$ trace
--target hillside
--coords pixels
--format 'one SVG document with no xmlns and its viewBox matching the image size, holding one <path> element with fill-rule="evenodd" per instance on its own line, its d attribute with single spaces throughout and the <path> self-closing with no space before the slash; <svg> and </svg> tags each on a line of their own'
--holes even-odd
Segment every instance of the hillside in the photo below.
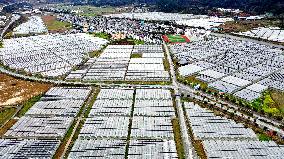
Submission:
<svg viewBox="0 0 284 159">
<path fill-rule="evenodd" d="M 279 14 L 284 13 L 284 1 L 282 0 L 102 0 L 89 0 L 88 2 L 95 5 L 122 5 L 136 3 L 141 3 L 154 4 L 158 6 L 156 7 L 162 11 L 169 12 L 202 12 L 205 10 L 210 9 L 214 7 L 231 8 L 236 8 L 244 10 L 251 13 L 260 14 L 267 12 L 271 12 L 277 14 Z"/>
</svg>

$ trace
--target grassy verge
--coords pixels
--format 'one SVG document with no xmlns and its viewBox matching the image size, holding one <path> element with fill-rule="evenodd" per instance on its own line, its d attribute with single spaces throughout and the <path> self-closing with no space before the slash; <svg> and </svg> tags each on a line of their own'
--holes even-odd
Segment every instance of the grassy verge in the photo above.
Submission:
<svg viewBox="0 0 284 159">
<path fill-rule="evenodd" d="M 53 32 L 62 32 L 68 30 L 72 28 L 72 24 L 67 22 L 59 21 L 56 19 L 56 16 L 45 15 L 47 16 L 42 16 L 42 18 L 48 30 L 48 31 Z"/>
<path fill-rule="evenodd" d="M 95 101 L 96 101 L 96 99 L 100 91 L 100 89 L 96 89 L 92 97 L 90 98 L 92 98 L 86 108 L 86 111 L 84 113 L 84 118 L 87 118 Z"/>
<path fill-rule="evenodd" d="M 204 82 L 199 80 L 194 76 L 190 76 L 186 77 L 179 76 L 178 75 L 177 80 L 182 83 L 190 86 L 193 87 L 199 84 L 200 85 L 200 89 L 204 91 L 208 89 L 208 84 Z"/>
<path fill-rule="evenodd" d="M 7 123 L 0 128 L 0 136 L 3 136 L 7 131 L 9 129 L 18 121 L 15 119 L 10 119 Z"/>
<path fill-rule="evenodd" d="M 93 58 L 94 57 L 99 57 L 101 55 L 102 51 L 100 50 L 96 50 L 98 51 L 93 51 L 89 53 L 89 57 Z"/>
<path fill-rule="evenodd" d="M 50 23 L 49 22 L 47 26 L 48 30 L 53 30 L 66 29 L 67 30 L 71 28 L 71 24 L 69 23 L 56 20 L 54 21 Z"/>
<path fill-rule="evenodd" d="M 270 141 L 273 139 L 271 137 L 265 134 L 257 134 L 259 140 L 262 141 Z"/>
<path fill-rule="evenodd" d="M 270 95 L 272 99 L 275 103 L 276 104 L 276 108 L 278 108 L 282 114 L 283 112 L 284 114 L 284 92 L 282 92 L 271 90 L 270 93 Z"/>
<path fill-rule="evenodd" d="M 102 38 L 108 40 L 112 39 L 111 38 L 111 35 L 106 33 L 100 32 L 98 33 L 89 33 L 95 37 Z"/>
<path fill-rule="evenodd" d="M 163 60 L 164 69 L 169 72 L 170 72 L 170 65 L 167 59 L 165 57 Z"/>
<path fill-rule="evenodd" d="M 62 141 L 53 157 L 53 159 L 57 159 L 61 157 L 64 151 L 64 150 L 69 138 L 71 137 L 72 133 L 74 130 L 74 128 L 77 122 L 77 119 L 75 119 L 70 127 L 62 140 Z"/>
<path fill-rule="evenodd" d="M 177 118 L 173 118 L 175 119 L 172 119 L 173 130 L 174 134 L 174 138 L 176 145 L 177 152 L 178 156 L 179 159 L 184 159 L 185 157 L 183 144 L 181 143 L 183 143 L 181 135 L 180 127 L 179 122 Z"/>
<path fill-rule="evenodd" d="M 201 159 L 207 159 L 207 158 L 203 145 L 201 140 L 194 140 L 193 145 L 196 151 L 196 152 L 200 158 Z"/>
<path fill-rule="evenodd" d="M 35 103 L 39 101 L 42 96 L 42 94 L 35 96 L 30 99 L 23 104 L 21 110 L 15 115 L 18 117 L 22 117 Z"/>
<path fill-rule="evenodd" d="M 131 54 L 131 57 L 129 58 L 142 58 L 142 54 L 136 53 L 135 54 Z"/>
<path fill-rule="evenodd" d="M 141 40 L 131 39 L 132 38 L 127 38 L 125 39 L 113 40 L 110 45 L 141 45 L 145 44 L 145 42 Z"/>
<path fill-rule="evenodd" d="M 90 52 L 89 55 L 89 57 L 92 57 L 90 58 L 94 57 L 98 57 L 102 54 L 104 50 L 107 46 L 106 44 L 105 46 L 104 46 L 99 50 Z M 87 62 L 87 61 L 86 60 L 86 62 Z M 85 62 L 84 61 L 84 63 L 85 63 Z"/>
<path fill-rule="evenodd" d="M 13 32 L 11 31 L 5 34 L 7 35 L 4 35 L 4 39 L 9 39 L 13 37 Z"/>
<path fill-rule="evenodd" d="M 68 148 L 66 153 L 63 157 L 63 158 L 67 158 L 72 148 L 75 143 L 76 139 L 77 140 L 81 130 L 85 122 L 85 118 L 87 118 L 96 99 L 98 94 L 99 94 L 100 90 L 98 89 L 96 89 L 94 93 L 92 93 L 90 97 L 92 99 L 87 103 L 86 103 L 85 107 L 82 107 L 82 108 L 78 114 L 79 117 L 82 113 L 84 113 L 83 115 L 83 119 L 81 119 L 76 130 L 75 131 L 75 132 L 71 140 L 71 142 Z M 65 142 L 64 148 L 66 147 L 66 143 Z M 68 139 L 72 136 L 68 136 L 70 137 L 66 140 L 68 141 Z"/>
<path fill-rule="evenodd" d="M 129 149 L 130 144 L 131 136 L 132 123 L 134 114 L 134 107 L 136 94 L 136 90 L 134 90 L 133 98 L 132 99 L 132 103 L 130 116 L 129 120 L 128 131 L 126 142 L 125 155 L 125 159 L 128 159 Z"/>
<path fill-rule="evenodd" d="M 193 131 L 189 123 L 190 121 L 186 115 L 185 113 L 186 111 L 184 107 L 184 104 L 182 108 L 183 108 L 184 115 L 186 118 L 186 124 L 189 131 L 188 132 L 191 139 L 191 141 L 196 153 L 199 157 L 201 159 L 207 159 L 207 157 L 203 146 L 202 141 L 198 140 L 196 140 L 193 134 Z M 182 99 L 183 102 L 185 99 Z M 186 100 L 189 101 L 187 98 Z"/>
<path fill-rule="evenodd" d="M 264 92 L 261 97 L 255 100 L 248 105 L 251 109 L 269 117 L 275 118 L 276 119 L 280 121 L 283 119 L 284 115 L 284 93 L 282 92 L 275 91 L 271 90 L 267 90 L 269 91 Z"/>
<path fill-rule="evenodd" d="M 75 143 L 76 139 L 77 140 L 80 133 L 80 131 L 82 128 L 85 122 L 85 119 L 82 119 L 79 124 L 75 132 L 71 142 L 66 153 L 63 158 L 66 159 L 67 159 L 70 152 Z"/>
<path fill-rule="evenodd" d="M 0 108 L 0 124 L 1 126 L 7 121 L 16 113 L 17 109 L 13 107 L 3 107 L 5 108 Z"/>
<path fill-rule="evenodd" d="M 168 56 L 165 50 L 166 50 L 166 48 L 165 49 L 163 45 L 163 49 L 164 55 L 163 61 L 164 69 L 169 72 L 170 72 L 170 64 L 168 60 Z M 166 47 L 168 46 L 164 46 Z"/>
</svg>

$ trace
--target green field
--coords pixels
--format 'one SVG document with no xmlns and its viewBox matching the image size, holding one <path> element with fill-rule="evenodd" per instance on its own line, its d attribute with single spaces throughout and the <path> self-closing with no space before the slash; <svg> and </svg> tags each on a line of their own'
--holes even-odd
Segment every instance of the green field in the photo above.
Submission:
<svg viewBox="0 0 284 159">
<path fill-rule="evenodd" d="M 165 42 L 168 43 L 189 43 L 190 41 L 191 40 L 187 37 L 183 35 L 163 35 L 162 37 Z"/>
<path fill-rule="evenodd" d="M 46 16 L 42 16 L 43 21 L 45 24 L 48 30 L 52 32 L 60 32 L 68 30 L 72 28 L 72 25 L 71 24 L 67 22 L 59 21 L 56 19 L 56 16 L 48 15 L 44 15 Z"/>
<path fill-rule="evenodd" d="M 271 97 L 276 104 L 276 106 L 284 115 L 284 92 L 272 91 L 270 92 L 271 96 Z"/>
<path fill-rule="evenodd" d="M 47 26 L 48 30 L 52 30 L 65 29 L 69 29 L 71 26 L 71 24 L 66 22 L 58 21 L 56 21 L 58 20 L 54 21 Z"/>
<path fill-rule="evenodd" d="M 167 35 L 168 38 L 170 42 L 175 43 L 182 43 L 187 42 L 185 38 L 180 35 Z"/>
<path fill-rule="evenodd" d="M 269 115 L 276 117 L 280 117 L 283 118 L 284 116 L 284 92 L 281 92 L 273 90 L 269 90 L 269 91 L 264 92 L 262 96 L 252 102 L 252 107 L 253 109 L 266 114 Z"/>
<path fill-rule="evenodd" d="M 0 111 L 0 125 L 2 125 L 7 121 L 15 114 L 17 109 L 12 107 L 8 107 L 6 108 L 1 108 Z"/>
<path fill-rule="evenodd" d="M 142 54 L 136 53 L 135 54 L 131 54 L 131 58 L 142 58 Z"/>
<path fill-rule="evenodd" d="M 96 37 L 102 38 L 108 40 L 112 39 L 111 38 L 111 35 L 106 33 L 101 33 L 103 32 L 99 33 L 90 33 L 90 35 L 92 35 Z"/>
</svg>

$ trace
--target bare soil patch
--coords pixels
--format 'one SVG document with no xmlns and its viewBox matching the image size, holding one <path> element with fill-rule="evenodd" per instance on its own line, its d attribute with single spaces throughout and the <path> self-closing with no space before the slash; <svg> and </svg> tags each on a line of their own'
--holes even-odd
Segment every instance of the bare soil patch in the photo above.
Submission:
<svg viewBox="0 0 284 159">
<path fill-rule="evenodd" d="M 35 82 L 26 81 L 14 78 L 10 76 L 0 73 L 0 106 L 11 105 L 21 104 L 22 102 L 26 101 L 32 97 L 43 93 L 50 89 L 52 85 Z"/>
</svg>

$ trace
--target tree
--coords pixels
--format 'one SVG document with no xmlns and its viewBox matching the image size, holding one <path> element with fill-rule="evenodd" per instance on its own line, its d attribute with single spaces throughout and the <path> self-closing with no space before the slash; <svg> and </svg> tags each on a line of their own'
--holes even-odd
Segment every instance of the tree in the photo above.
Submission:
<svg viewBox="0 0 284 159">
<path fill-rule="evenodd" d="M 280 26 L 283 30 L 284 28 L 284 13 L 280 15 L 279 16 L 280 22 Z"/>
</svg>

